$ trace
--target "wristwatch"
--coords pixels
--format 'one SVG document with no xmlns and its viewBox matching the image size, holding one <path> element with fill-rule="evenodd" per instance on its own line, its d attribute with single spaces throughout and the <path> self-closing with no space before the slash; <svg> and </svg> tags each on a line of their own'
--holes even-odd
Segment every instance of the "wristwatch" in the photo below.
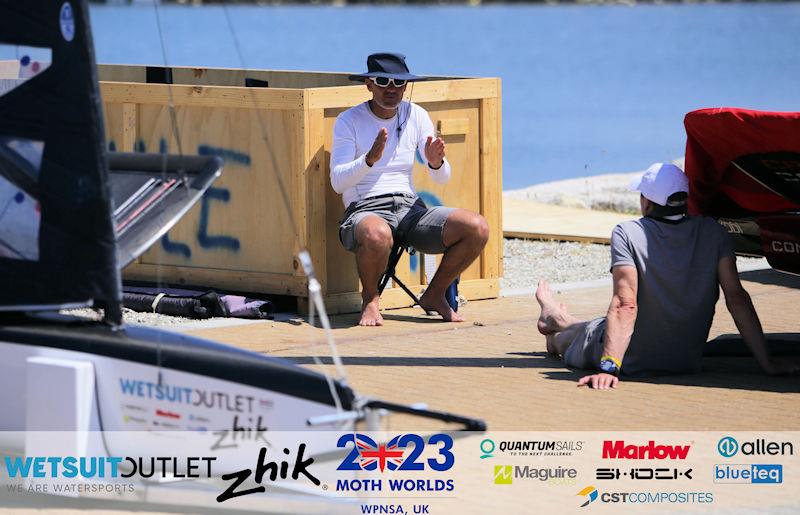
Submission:
<svg viewBox="0 0 800 515">
<path fill-rule="evenodd" d="M 613 357 L 609 356 L 603 356 L 600 361 L 599 368 L 602 372 L 616 376 L 619 376 L 621 368 L 621 363 Z"/>
</svg>

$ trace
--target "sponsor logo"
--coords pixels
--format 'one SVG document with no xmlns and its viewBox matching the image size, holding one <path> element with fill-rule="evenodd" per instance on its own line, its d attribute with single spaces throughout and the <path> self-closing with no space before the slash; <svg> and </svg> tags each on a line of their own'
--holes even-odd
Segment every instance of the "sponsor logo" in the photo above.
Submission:
<svg viewBox="0 0 800 515">
<path fill-rule="evenodd" d="M 404 434 L 395 436 L 386 443 L 377 443 L 367 435 L 356 433 L 349 433 L 340 437 L 337 443 L 337 447 L 346 448 L 350 443 L 354 447 L 337 468 L 339 470 L 396 471 L 419 471 L 427 469 L 435 471 L 446 471 L 452 468 L 455 462 L 455 457 L 452 451 L 453 441 L 452 436 L 441 433 L 430 436 L 426 442 L 421 435 L 413 434 Z M 426 446 L 433 446 L 437 452 L 436 456 L 426 459 L 421 458 Z"/>
<path fill-rule="evenodd" d="M 593 486 L 587 486 L 575 495 L 581 496 L 586 500 L 579 507 L 585 507 L 596 500 L 598 497 L 598 493 L 597 489 Z"/>
<path fill-rule="evenodd" d="M 452 436 L 443 433 L 431 435 L 426 439 L 416 434 L 399 434 L 385 442 L 378 443 L 369 436 L 361 433 L 349 433 L 341 436 L 337 442 L 337 447 L 344 448 L 353 447 L 336 469 L 343 471 L 371 471 L 382 475 L 388 473 L 415 472 L 427 470 L 438 472 L 448 471 L 454 466 L 453 441 Z M 354 492 L 363 491 L 422 492 L 452 492 L 455 488 L 454 479 L 389 479 L 351 479 L 337 480 L 336 490 Z"/>
<path fill-rule="evenodd" d="M 773 251 L 779 253 L 792 253 L 790 254 L 800 253 L 800 243 L 791 241 L 772 241 L 771 246 Z"/>
<path fill-rule="evenodd" d="M 783 482 L 783 472 L 782 465 L 774 464 L 719 464 L 714 466 L 714 482 L 719 483 L 742 484 L 779 484 Z"/>
<path fill-rule="evenodd" d="M 633 468 L 629 469 L 609 468 L 596 468 L 596 480 L 617 480 L 621 478 L 625 479 L 646 480 L 675 480 L 683 478 L 692 480 L 692 469 L 664 468 Z"/>
<path fill-rule="evenodd" d="M 602 457 L 606 459 L 686 459 L 691 445 L 658 445 L 652 440 L 645 445 L 639 445 L 627 444 L 623 441 L 620 440 L 616 441 L 603 441 Z"/>
<path fill-rule="evenodd" d="M 482 459 L 493 457 L 496 446 L 493 440 L 489 439 L 483 439 L 480 444 L 480 449 L 482 453 L 480 457 Z"/>
<path fill-rule="evenodd" d="M 182 417 L 181 416 L 180 414 L 169 411 L 168 410 L 156 409 L 155 412 L 156 416 L 167 418 L 171 419 L 178 420 Z"/>
<path fill-rule="evenodd" d="M 161 384 L 140 380 L 124 378 L 119 378 L 121 394 L 135 397 L 170 402 L 204 408 L 214 409 L 237 413 L 252 413 L 255 397 L 218 391 L 212 391 L 175 385 Z"/>
<path fill-rule="evenodd" d="M 605 492 L 599 493 L 594 486 L 588 486 L 576 494 L 586 499 L 580 507 L 585 507 L 596 500 L 598 500 L 602 503 L 650 504 L 705 504 L 714 502 L 713 492 L 641 492 L 637 491 L 625 492 Z"/>
<path fill-rule="evenodd" d="M 285 480 L 289 478 L 297 482 L 301 475 L 316 486 L 320 486 L 320 480 L 313 475 L 309 469 L 314 462 L 314 458 L 303 459 L 307 444 L 301 443 L 298 447 L 293 465 L 288 461 L 266 461 L 267 447 L 261 447 L 255 469 L 254 481 L 260 486 L 247 489 L 236 489 L 246 482 L 250 487 L 253 482 L 247 482 L 253 473 L 252 469 L 243 469 L 239 471 L 225 474 L 221 476 L 224 481 L 231 481 L 231 485 L 215 499 L 220 503 L 233 498 L 255 493 L 262 493 L 266 491 L 266 487 L 261 483 L 265 480 L 275 482 L 279 477 Z M 287 448 L 283 448 L 283 454 L 290 457 L 291 451 Z"/>
<path fill-rule="evenodd" d="M 74 16 L 71 5 L 67 2 L 63 2 L 59 16 L 60 29 L 63 37 L 66 41 L 70 42 L 74 39 L 75 33 L 75 23 Z"/>
<path fill-rule="evenodd" d="M 746 456 L 760 456 L 767 455 L 771 456 L 782 455 L 793 455 L 793 446 L 791 442 L 784 442 L 768 441 L 765 439 L 757 439 L 753 441 L 744 441 L 740 443 L 734 438 L 730 436 L 725 436 L 718 441 L 717 448 L 720 455 L 726 458 L 730 458 L 740 453 Z"/>
<path fill-rule="evenodd" d="M 128 404 L 122 404 L 122 408 L 125 410 L 132 411 L 141 412 L 143 413 L 148 411 L 146 407 L 136 405 Z"/>
<path fill-rule="evenodd" d="M 513 471 L 512 466 L 508 465 L 494 465 L 494 484 L 513 484 Z"/>
<path fill-rule="evenodd" d="M 542 441 L 536 440 L 500 441 L 498 445 L 491 439 L 488 438 L 481 441 L 480 445 L 481 455 L 481 459 L 494 457 L 495 450 L 511 456 L 570 456 L 582 450 L 585 443 L 584 441 L 554 440 Z"/>
<path fill-rule="evenodd" d="M 566 468 L 561 466 L 553 467 L 540 467 L 499 465 L 494 467 L 494 476 L 495 484 L 511 484 L 512 478 L 519 479 L 533 479 L 553 485 L 576 485 L 577 469 L 573 468 Z"/>
</svg>

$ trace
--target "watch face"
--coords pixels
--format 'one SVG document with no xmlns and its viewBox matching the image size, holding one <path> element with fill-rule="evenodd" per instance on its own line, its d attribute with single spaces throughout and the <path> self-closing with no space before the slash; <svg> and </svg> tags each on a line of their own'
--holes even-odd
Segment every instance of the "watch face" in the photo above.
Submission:
<svg viewBox="0 0 800 515">
<path fill-rule="evenodd" d="M 617 369 L 616 365 L 613 361 L 609 360 L 604 360 L 600 362 L 600 368 L 603 372 L 610 373 L 616 373 L 618 369 Z"/>
</svg>

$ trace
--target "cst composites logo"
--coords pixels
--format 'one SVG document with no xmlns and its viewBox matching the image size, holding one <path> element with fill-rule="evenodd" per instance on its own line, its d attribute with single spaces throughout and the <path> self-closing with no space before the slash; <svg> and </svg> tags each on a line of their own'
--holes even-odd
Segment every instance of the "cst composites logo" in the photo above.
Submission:
<svg viewBox="0 0 800 515">
<path fill-rule="evenodd" d="M 553 467 L 536 467 L 524 466 L 496 465 L 494 468 L 494 484 L 513 484 L 513 479 L 530 480 L 537 480 L 541 482 L 545 482 L 551 485 L 575 485 L 578 472 L 576 468 L 566 468 L 561 466 Z"/>
<path fill-rule="evenodd" d="M 793 446 L 791 442 L 784 442 L 768 441 L 765 439 L 757 439 L 753 441 L 744 441 L 740 444 L 733 436 L 725 436 L 718 441 L 717 448 L 720 455 L 726 458 L 730 458 L 736 456 L 738 452 L 746 456 L 763 456 L 767 455 L 771 456 L 782 455 L 793 455 Z"/>
<path fill-rule="evenodd" d="M 706 504 L 714 502 L 713 493 L 709 492 L 642 492 L 638 491 L 622 492 L 605 492 L 599 493 L 595 486 L 587 486 L 575 495 L 581 496 L 584 501 L 579 507 L 585 507 L 598 500 L 602 503 L 645 504 Z"/>
<path fill-rule="evenodd" d="M 581 496 L 586 500 L 579 507 L 585 507 L 596 500 L 598 497 L 598 493 L 597 489 L 593 486 L 587 486 L 575 495 Z"/>
<path fill-rule="evenodd" d="M 455 463 L 455 456 L 453 452 L 453 440 L 451 436 L 443 433 L 431 435 L 426 441 L 422 436 L 415 434 L 403 434 L 395 436 L 385 443 L 379 443 L 367 435 L 359 433 L 350 433 L 340 436 L 336 447 L 346 448 L 352 445 L 352 449 L 339 465 L 336 470 L 345 471 L 362 471 L 398 474 L 405 472 L 417 473 L 422 471 L 445 472 L 451 470 Z M 433 492 L 454 490 L 454 481 L 450 479 L 408 479 L 397 477 L 384 480 L 380 479 L 365 479 L 337 480 L 336 491 L 416 491 Z"/>
<path fill-rule="evenodd" d="M 497 445 L 493 439 L 488 438 L 481 441 L 479 446 L 481 452 L 480 459 L 493 458 L 495 451 L 512 456 L 571 456 L 575 453 L 581 451 L 585 443 L 584 441 L 559 440 L 521 440 L 501 441 Z"/>
</svg>

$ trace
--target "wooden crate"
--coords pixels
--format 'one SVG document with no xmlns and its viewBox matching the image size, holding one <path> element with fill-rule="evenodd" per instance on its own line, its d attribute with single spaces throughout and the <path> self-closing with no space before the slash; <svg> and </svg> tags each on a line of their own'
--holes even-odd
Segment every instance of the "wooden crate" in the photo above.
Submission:
<svg viewBox="0 0 800 515">
<path fill-rule="evenodd" d="M 349 82 L 346 74 L 310 72 L 171 68 L 173 85 L 148 83 L 145 66 L 99 66 L 106 132 L 110 148 L 118 150 L 220 155 L 225 161 L 224 173 L 200 203 L 156 245 L 124 271 L 124 278 L 200 286 L 225 290 L 297 296 L 299 310 L 307 310 L 307 281 L 295 256 L 303 248 L 309 249 L 330 313 L 359 311 L 360 287 L 353 254 L 344 251 L 338 240 L 338 221 L 345 210 L 340 196 L 330 187 L 329 166 L 333 124 L 338 113 L 370 98 L 366 87 Z M 426 202 L 470 209 L 485 215 L 492 231 L 484 253 L 462 274 L 459 292 L 468 299 L 497 298 L 502 271 L 501 96 L 499 78 L 464 79 L 446 78 L 412 84 L 405 94 L 426 109 L 446 143 L 453 174 L 445 186 L 431 182 L 421 164 L 415 171 L 415 187 Z M 398 266 L 398 276 L 416 292 L 425 287 L 424 256 L 404 257 Z M 410 299 L 398 288 L 389 288 L 382 295 L 382 307 L 407 307 Z M 245 78 L 266 81 L 270 87 L 244 87 Z"/>
</svg>

